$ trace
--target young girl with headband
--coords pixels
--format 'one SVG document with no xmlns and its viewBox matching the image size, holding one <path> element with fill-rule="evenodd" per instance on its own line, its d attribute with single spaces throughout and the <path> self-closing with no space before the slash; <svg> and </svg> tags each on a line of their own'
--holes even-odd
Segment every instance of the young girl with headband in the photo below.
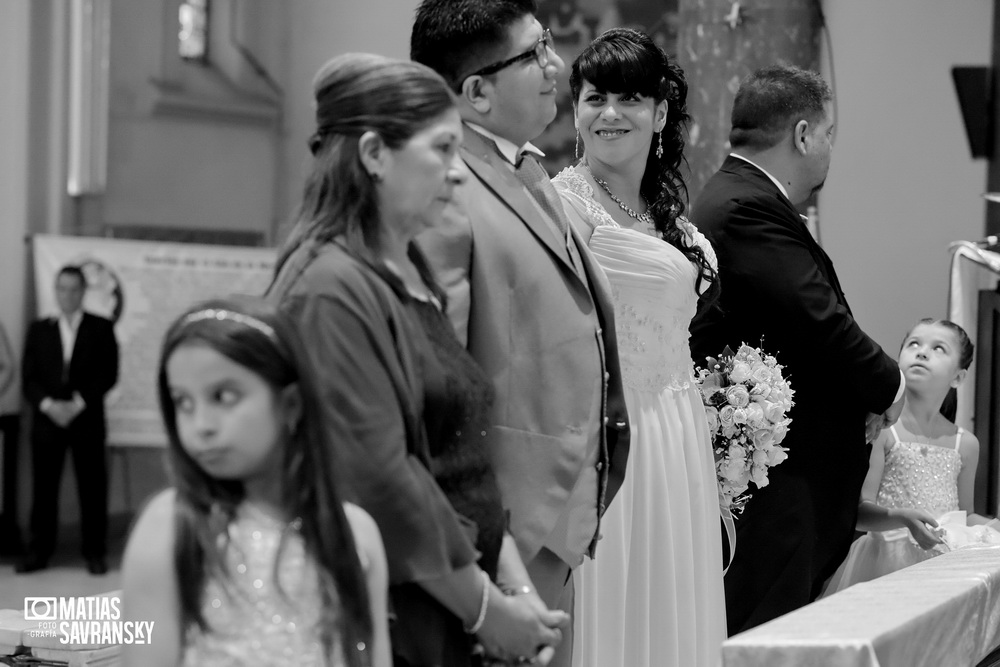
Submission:
<svg viewBox="0 0 1000 667">
<path fill-rule="evenodd" d="M 123 564 L 124 607 L 127 618 L 155 622 L 153 642 L 125 647 L 125 663 L 132 665 L 331 665 L 347 667 L 389 667 L 385 557 L 377 526 L 362 509 L 340 501 L 333 448 L 323 441 L 317 393 L 308 357 L 293 325 L 272 306 L 251 299 L 211 301 L 197 306 L 178 318 L 165 334 L 157 383 L 168 440 L 167 459 L 172 487 L 150 500 L 131 533 Z"/>
</svg>

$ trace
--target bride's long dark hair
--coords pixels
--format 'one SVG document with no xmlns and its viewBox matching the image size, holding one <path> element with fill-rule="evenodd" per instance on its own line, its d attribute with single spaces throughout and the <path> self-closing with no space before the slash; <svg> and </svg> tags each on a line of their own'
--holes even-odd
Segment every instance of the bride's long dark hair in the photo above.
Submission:
<svg viewBox="0 0 1000 667">
<path fill-rule="evenodd" d="M 570 80 L 571 93 L 576 106 L 584 81 L 590 82 L 599 92 L 619 94 L 632 93 L 660 102 L 667 101 L 667 117 L 662 133 L 662 158 L 657 157 L 658 134 L 653 134 L 640 187 L 640 194 L 649 205 L 655 228 L 661 237 L 685 255 L 698 269 L 695 287 L 699 294 L 708 285 L 701 297 L 701 307 L 714 303 L 719 293 L 718 274 L 708 261 L 701 247 L 691 242 L 686 233 L 675 224 L 685 209 L 688 192 L 680 171 L 684 159 L 685 131 L 690 118 L 686 108 L 687 83 L 682 69 L 644 33 L 633 29 L 615 28 L 602 33 L 573 62 Z"/>
</svg>

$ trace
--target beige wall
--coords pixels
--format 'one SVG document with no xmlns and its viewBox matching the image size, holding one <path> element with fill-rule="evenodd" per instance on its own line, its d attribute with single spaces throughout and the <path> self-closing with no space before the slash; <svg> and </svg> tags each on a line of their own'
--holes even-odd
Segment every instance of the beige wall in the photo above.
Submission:
<svg viewBox="0 0 1000 667">
<path fill-rule="evenodd" d="M 263 13 L 245 3 L 224 0 L 213 5 L 214 19 L 227 37 L 212 45 L 218 67 L 208 68 L 182 63 L 176 53 L 176 2 L 114 2 L 112 15 L 107 190 L 82 228 L 91 230 L 103 224 L 250 230 L 268 234 L 275 215 L 275 171 L 279 152 L 278 133 L 280 102 L 267 103 L 269 92 L 258 77 L 251 76 L 229 39 L 228 24 L 238 24 L 231 33 L 253 53 L 273 78 L 283 78 L 284 19 L 265 3 Z"/>
<path fill-rule="evenodd" d="M 417 0 L 297 0 L 288 6 L 289 35 L 288 74 L 286 89 L 284 168 L 287 176 L 279 209 L 286 212 L 286 220 L 290 217 L 299 198 L 310 160 L 306 142 L 316 126 L 312 101 L 312 79 L 322 64 L 336 55 L 353 51 L 373 52 L 392 57 L 407 58 L 409 51 L 409 37 Z M 279 231 L 278 240 L 284 237 Z"/>
<path fill-rule="evenodd" d="M 951 240 L 984 237 L 986 161 L 971 158 L 950 73 L 953 65 L 984 65 L 990 62 L 992 15 L 991 0 L 879 0 L 837 0 L 823 3 L 833 41 L 835 82 L 839 116 L 831 172 L 819 202 L 823 245 L 833 259 L 854 314 L 864 328 L 894 356 L 904 331 L 921 316 L 946 316 L 949 254 L 946 247 Z M 831 80 L 828 63 L 824 74 Z"/>
<path fill-rule="evenodd" d="M 0 4 L 0 89 L 3 93 L 4 102 L 0 106 L 0 312 L 0 321 L 19 358 L 24 318 L 23 283 L 26 272 L 24 239 L 28 222 L 28 127 L 30 88 L 28 61 L 30 29 L 29 0 L 9 0 Z"/>
</svg>

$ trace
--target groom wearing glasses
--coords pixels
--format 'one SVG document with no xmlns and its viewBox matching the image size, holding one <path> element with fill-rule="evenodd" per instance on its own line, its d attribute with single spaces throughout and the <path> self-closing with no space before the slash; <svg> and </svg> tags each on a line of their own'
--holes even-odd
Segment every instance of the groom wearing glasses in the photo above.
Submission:
<svg viewBox="0 0 1000 667">
<path fill-rule="evenodd" d="M 598 544 L 600 518 L 623 481 L 629 439 L 609 285 L 587 248 L 567 222 L 562 205 L 536 155 L 542 155 L 530 142 L 542 133 L 556 115 L 556 78 L 565 65 L 553 49 L 551 34 L 535 20 L 535 0 L 424 0 L 418 8 L 411 38 L 411 58 L 438 71 L 458 94 L 458 105 L 465 125 L 462 156 L 473 176 L 455 192 L 456 204 L 445 212 L 445 220 L 418 239 L 449 295 L 448 312 L 460 338 L 494 383 L 496 393 L 487 443 L 510 522 L 510 529 L 539 597 L 548 607 L 573 612 L 572 571 Z M 566 629 L 552 665 L 570 665 L 572 648 L 572 627 Z"/>
</svg>

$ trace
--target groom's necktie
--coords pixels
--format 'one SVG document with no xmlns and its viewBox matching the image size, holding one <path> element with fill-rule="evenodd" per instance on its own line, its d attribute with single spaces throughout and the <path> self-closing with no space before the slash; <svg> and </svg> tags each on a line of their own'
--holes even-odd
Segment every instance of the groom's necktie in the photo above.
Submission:
<svg viewBox="0 0 1000 667">
<path fill-rule="evenodd" d="M 533 156 L 524 152 L 515 168 L 515 173 L 531 195 L 554 222 L 562 237 L 566 239 L 568 226 L 559 198 L 545 170 Z"/>
</svg>

